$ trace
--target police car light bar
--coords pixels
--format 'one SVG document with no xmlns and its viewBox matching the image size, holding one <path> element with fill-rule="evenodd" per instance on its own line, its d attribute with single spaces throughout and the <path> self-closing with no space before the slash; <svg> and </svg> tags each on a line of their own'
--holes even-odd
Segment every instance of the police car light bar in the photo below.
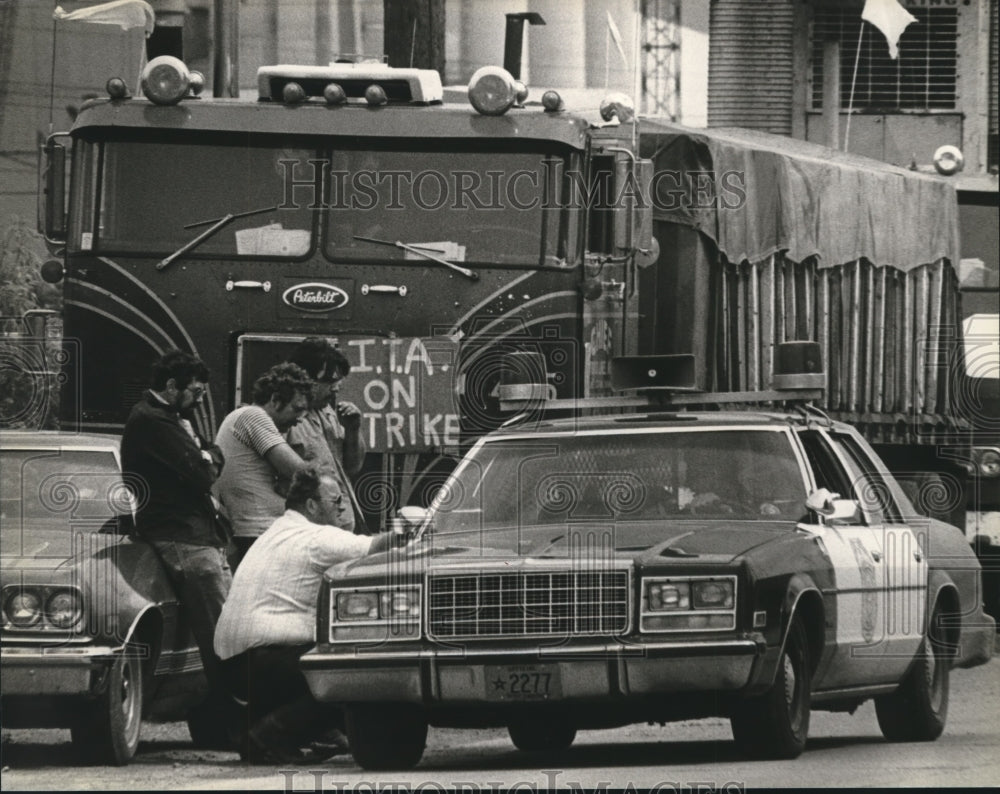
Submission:
<svg viewBox="0 0 1000 794">
<path fill-rule="evenodd" d="M 443 89 L 438 71 L 425 69 L 393 68 L 381 63 L 364 62 L 360 63 L 337 63 L 326 66 L 279 65 L 260 67 L 257 73 L 259 101 L 284 102 L 285 86 L 294 83 L 303 89 L 305 97 L 324 97 L 324 93 L 331 84 L 339 86 L 347 99 L 364 99 L 370 87 L 377 86 L 383 91 L 389 104 L 403 102 L 423 104 L 441 103 L 443 99 Z"/>
</svg>

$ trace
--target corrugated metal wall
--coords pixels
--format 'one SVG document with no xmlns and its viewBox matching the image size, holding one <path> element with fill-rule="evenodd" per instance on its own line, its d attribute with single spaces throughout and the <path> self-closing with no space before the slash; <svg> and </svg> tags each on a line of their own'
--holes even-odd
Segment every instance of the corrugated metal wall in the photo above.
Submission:
<svg viewBox="0 0 1000 794">
<path fill-rule="evenodd" d="M 959 366 L 957 324 L 957 281 L 953 268 L 943 260 L 905 273 L 889 267 L 875 267 L 863 260 L 831 268 L 817 268 L 814 261 L 797 264 L 777 255 L 761 263 L 724 264 L 716 268 L 713 298 L 712 345 L 716 351 L 713 391 L 769 389 L 776 343 L 794 340 L 819 341 L 829 382 L 824 407 L 831 415 L 859 426 L 872 441 L 903 442 L 940 440 L 952 428 L 950 395 Z"/>
<path fill-rule="evenodd" d="M 713 0 L 711 5 L 709 67 L 708 122 L 710 127 L 739 126 L 790 136 L 792 129 L 793 70 L 793 24 L 794 8 L 791 0 Z"/>
</svg>

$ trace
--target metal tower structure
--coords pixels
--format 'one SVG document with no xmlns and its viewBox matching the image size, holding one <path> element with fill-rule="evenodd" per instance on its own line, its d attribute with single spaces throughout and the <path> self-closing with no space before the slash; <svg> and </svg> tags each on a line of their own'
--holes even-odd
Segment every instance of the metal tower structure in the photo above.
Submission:
<svg viewBox="0 0 1000 794">
<path fill-rule="evenodd" d="M 679 0 L 640 0 L 641 18 L 641 34 L 640 38 L 641 60 L 639 111 L 644 115 L 668 118 L 673 121 L 678 120 L 680 107 L 680 4 Z"/>
</svg>

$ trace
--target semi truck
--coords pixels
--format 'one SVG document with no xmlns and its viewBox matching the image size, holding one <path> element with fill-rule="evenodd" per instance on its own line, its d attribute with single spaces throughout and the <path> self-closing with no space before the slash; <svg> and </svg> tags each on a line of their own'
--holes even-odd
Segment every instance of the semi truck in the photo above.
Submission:
<svg viewBox="0 0 1000 794">
<path fill-rule="evenodd" d="M 534 94 L 499 66 L 480 69 L 464 91 L 445 93 L 437 73 L 359 59 L 319 66 L 262 66 L 255 99 L 202 97 L 200 76 L 166 55 L 150 62 L 143 76 L 144 96 L 133 96 L 121 79 L 108 80 L 107 95 L 84 102 L 70 130 L 50 136 L 42 146 L 40 225 L 56 257 L 42 267 L 47 280 L 63 283 L 65 348 L 60 357 L 62 426 L 101 432 L 118 432 L 146 384 L 151 360 L 174 347 L 199 355 L 211 369 L 210 388 L 197 418 L 202 432 L 211 437 L 225 413 L 248 400 L 253 379 L 308 335 L 333 339 L 353 364 L 340 396 L 360 405 L 369 455 L 355 487 L 370 524 L 381 526 L 397 506 L 428 503 L 464 445 L 510 418 L 498 402 L 498 387 L 518 361 L 542 361 L 548 398 L 582 398 L 610 393 L 610 360 L 620 355 L 692 355 L 691 388 L 712 392 L 765 390 L 773 386 L 774 352 L 782 341 L 818 341 L 827 388 L 818 408 L 859 427 L 934 516 L 962 520 L 967 419 L 954 401 L 962 347 L 957 284 L 957 206 L 953 187 L 919 174 L 791 139 L 734 129 L 697 130 L 635 116 L 627 97 L 616 94 L 574 110 L 556 90 Z"/>
</svg>

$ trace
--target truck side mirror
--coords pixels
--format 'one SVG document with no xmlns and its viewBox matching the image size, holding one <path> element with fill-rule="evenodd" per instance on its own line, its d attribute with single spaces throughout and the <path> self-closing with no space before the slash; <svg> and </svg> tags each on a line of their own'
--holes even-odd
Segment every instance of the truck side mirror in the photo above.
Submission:
<svg viewBox="0 0 1000 794">
<path fill-rule="evenodd" d="M 652 205 L 649 193 L 649 187 L 653 179 L 654 168 L 652 160 L 634 160 L 631 157 L 617 160 L 615 170 L 615 187 L 613 199 L 618 210 L 630 210 L 617 216 L 624 219 L 624 223 L 615 222 L 615 249 L 627 249 L 648 252 L 653 248 L 653 226 Z"/>
<path fill-rule="evenodd" d="M 65 243 L 67 230 L 66 193 L 66 176 L 67 148 L 56 140 L 60 137 L 67 137 L 67 133 L 57 133 L 49 136 L 40 151 L 39 184 L 38 229 L 49 243 Z"/>
</svg>

